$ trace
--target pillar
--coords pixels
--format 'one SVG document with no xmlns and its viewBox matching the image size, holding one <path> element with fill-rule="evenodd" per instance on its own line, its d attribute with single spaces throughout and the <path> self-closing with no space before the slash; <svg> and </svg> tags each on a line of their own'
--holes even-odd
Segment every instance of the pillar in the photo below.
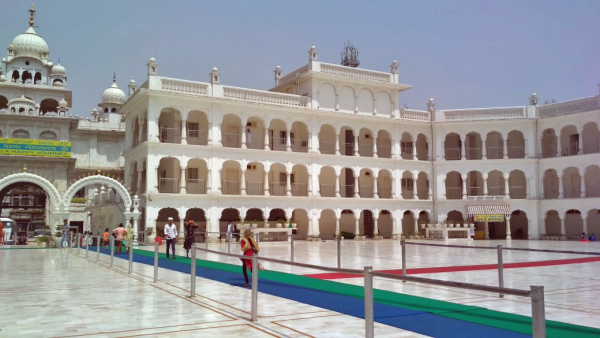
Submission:
<svg viewBox="0 0 600 338">
<path fill-rule="evenodd" d="M 562 154 L 562 143 L 560 135 L 558 135 L 556 139 L 556 143 L 557 145 L 556 149 L 557 151 L 557 155 L 555 156 L 560 157 Z"/>
<path fill-rule="evenodd" d="M 558 178 L 559 180 L 558 184 L 559 194 L 558 198 L 564 198 L 563 191 L 563 187 L 562 176 L 560 176 Z"/>
<path fill-rule="evenodd" d="M 354 198 L 359 198 L 359 177 L 360 173 L 358 172 L 354 174 L 355 183 L 354 184 Z M 358 171 L 358 169 L 355 170 Z"/>
<path fill-rule="evenodd" d="M 512 239 L 511 235 L 510 222 L 510 217 L 506 217 L 506 238 L 507 240 L 511 240 Z"/>
<path fill-rule="evenodd" d="M 340 190 L 340 175 L 337 175 L 336 173 L 335 186 L 335 197 L 341 197 Z"/>
<path fill-rule="evenodd" d="M 563 219 L 564 218 L 560 218 L 561 231 L 561 235 L 564 236 L 566 235 L 565 223 Z"/>
<path fill-rule="evenodd" d="M 269 173 L 268 171 L 264 171 L 264 176 L 263 187 L 264 195 L 266 196 L 270 196 L 269 187 L 268 175 Z"/>
<path fill-rule="evenodd" d="M 508 159 L 508 140 L 509 139 L 505 138 L 503 140 L 503 159 Z"/>
<path fill-rule="evenodd" d="M 336 89 L 335 98 L 335 111 L 339 111 L 340 108 L 339 103 L 339 93 Z"/>
<path fill-rule="evenodd" d="M 487 160 L 487 138 L 486 141 L 483 141 L 482 139 L 482 158 L 483 160 Z"/>
<path fill-rule="evenodd" d="M 482 175 L 483 179 L 483 195 L 486 196 L 488 195 L 488 183 L 487 185 L 488 174 L 484 174 Z"/>
<path fill-rule="evenodd" d="M 415 179 L 417 178 L 413 179 L 413 200 L 417 200 L 418 198 L 417 180 L 418 179 Z M 416 175 L 413 176 L 416 177 Z"/>
<path fill-rule="evenodd" d="M 208 127 L 207 140 L 208 145 L 211 146 L 213 145 L 212 134 L 213 136 L 212 129 L 212 123 L 208 123 Z"/>
<path fill-rule="evenodd" d="M 186 119 L 182 119 L 181 138 L 181 144 L 187 145 L 187 121 Z"/>
<path fill-rule="evenodd" d="M 587 234 L 586 235 L 588 234 L 588 228 L 587 221 L 587 217 L 583 217 L 583 216 L 582 214 L 583 226 L 583 232 Z"/>
<path fill-rule="evenodd" d="M 307 152 L 310 153 L 312 152 L 312 142 L 313 144 L 312 137 L 312 133 L 310 132 L 308 132 L 307 148 Z M 315 147 L 318 148 L 318 147 L 319 146 Z"/>
<path fill-rule="evenodd" d="M 138 121 L 138 145 L 142 143 L 143 143 L 143 125 L 144 127 L 143 121 L 144 120 L 140 119 Z"/>
<path fill-rule="evenodd" d="M 394 218 L 394 214 L 392 214 L 393 230 L 393 235 L 402 235 L 402 227 L 398 228 L 397 220 L 395 216 Z"/>
<path fill-rule="evenodd" d="M 246 134 L 245 128 L 241 128 L 241 148 L 243 149 L 247 149 L 247 145 Z"/>
<path fill-rule="evenodd" d="M 392 176 L 391 185 L 392 183 L 391 191 L 392 189 L 392 199 L 394 199 L 398 196 L 399 199 L 403 199 L 401 193 L 399 194 L 397 194 L 397 188 L 396 177 Z"/>
<path fill-rule="evenodd" d="M 379 231 L 378 230 L 378 218 L 375 217 L 375 213 L 373 213 L 374 217 L 373 215 L 373 234 L 374 236 L 378 236 Z"/>
<path fill-rule="evenodd" d="M 391 155 L 392 159 L 400 158 L 398 153 L 399 147 L 398 143 L 394 140 L 393 136 L 390 136 L 391 146 Z"/>
<path fill-rule="evenodd" d="M 340 140 L 340 135 L 336 130 L 335 139 L 335 155 L 340 155 L 340 146 L 339 148 Z"/>
<path fill-rule="evenodd" d="M 360 234 L 359 228 L 360 214 L 356 215 L 355 216 L 355 236 L 359 236 Z"/>
<path fill-rule="evenodd" d="M 358 146 L 359 136 L 355 136 L 354 139 L 354 156 L 359 156 L 359 151 Z"/>
<path fill-rule="evenodd" d="M 461 150 L 461 160 L 465 160 L 466 158 L 465 145 L 466 137 L 465 139 L 461 138 L 461 142 L 460 143 L 461 147 L 460 152 Z"/>
<path fill-rule="evenodd" d="M 336 214 L 336 220 L 335 233 L 336 235 L 339 234 L 340 230 L 340 218 L 339 216 L 338 218 Z"/>
<path fill-rule="evenodd" d="M 585 198 L 586 196 L 585 175 L 580 175 L 580 181 L 581 179 L 580 188 L 580 198 Z"/>
<path fill-rule="evenodd" d="M 462 174 L 461 176 L 462 180 L 462 199 L 465 200 L 467 199 L 467 191 L 466 182 L 468 177 L 466 174 Z"/>
<path fill-rule="evenodd" d="M 509 183 L 509 177 L 510 177 L 508 173 L 504 173 L 503 178 L 504 176 L 504 182 L 505 198 L 510 198 Z"/>
<path fill-rule="evenodd" d="M 270 150 L 269 143 L 268 132 L 268 128 L 265 128 L 264 131 L 264 144 L 263 149 L 266 150 Z"/>
<path fill-rule="evenodd" d="M 377 175 L 374 172 L 373 177 L 374 181 L 373 186 L 373 198 L 377 199 L 379 198 L 378 193 L 378 187 L 377 183 L 378 179 Z"/>
<path fill-rule="evenodd" d="M 286 151 L 290 152 L 291 150 L 292 152 L 291 145 L 291 130 L 287 130 L 286 133 Z"/>
<path fill-rule="evenodd" d="M 246 195 L 245 178 L 245 174 L 246 170 L 242 170 L 241 173 L 241 180 L 240 184 L 241 190 L 241 195 L 244 196 Z"/>
<path fill-rule="evenodd" d="M 141 186 L 142 177 L 143 169 L 139 169 L 137 175 L 137 190 L 136 194 L 141 194 L 142 191 L 144 191 Z"/>
<path fill-rule="evenodd" d="M 179 235 L 180 234 L 184 236 L 181 237 L 185 238 L 184 221 L 183 217 L 181 217 L 179 223 L 179 229 L 177 230 Z"/>
<path fill-rule="evenodd" d="M 484 224 L 485 239 L 488 240 L 489 240 L 489 225 L 487 221 L 485 221 Z"/>
<path fill-rule="evenodd" d="M 291 191 L 292 187 L 291 186 L 291 171 L 287 171 L 289 172 L 286 172 L 286 195 L 288 196 L 292 196 L 292 192 Z"/>
<path fill-rule="evenodd" d="M 415 214 L 414 221 L 414 233 L 419 233 L 418 224 L 418 215 Z"/>
<path fill-rule="evenodd" d="M 312 190 L 313 180 L 312 170 L 308 170 L 308 174 L 307 191 L 307 195 L 311 197 L 313 196 Z M 310 169 L 312 169 L 311 167 Z"/>
<path fill-rule="evenodd" d="M 180 168 L 181 173 L 180 184 L 180 194 L 186 194 L 186 169 L 182 167 L 183 168 Z"/>
<path fill-rule="evenodd" d="M 416 138 L 414 142 L 412 142 L 412 158 L 413 160 L 417 160 L 417 158 L 418 160 L 417 155 L 416 140 Z"/>
<path fill-rule="evenodd" d="M 577 154 L 581 155 L 582 153 L 583 155 L 583 145 L 582 132 L 579 132 L 578 135 L 578 150 Z M 581 131 L 582 131 L 582 127 L 581 127 L 577 129 Z"/>
</svg>

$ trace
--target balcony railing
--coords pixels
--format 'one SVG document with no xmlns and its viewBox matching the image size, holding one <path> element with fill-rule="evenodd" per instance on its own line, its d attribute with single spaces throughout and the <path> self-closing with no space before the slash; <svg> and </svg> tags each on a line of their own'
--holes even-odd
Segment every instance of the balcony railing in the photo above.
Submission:
<svg viewBox="0 0 600 338">
<path fill-rule="evenodd" d="M 563 144 L 562 151 L 562 155 L 565 156 L 570 156 L 577 155 L 579 150 L 579 143 L 577 142 L 571 142 L 567 144 Z"/>
<path fill-rule="evenodd" d="M 402 195 L 403 199 L 413 199 L 414 197 L 414 192 L 412 188 L 402 188 Z"/>
<path fill-rule="evenodd" d="M 160 141 L 164 143 L 181 143 L 180 134 L 181 136 L 180 129 L 176 128 L 167 128 L 161 127 L 160 134 Z"/>
<path fill-rule="evenodd" d="M 335 141 L 321 140 L 319 142 L 319 150 L 321 154 L 335 154 Z"/>
<path fill-rule="evenodd" d="M 513 199 L 525 199 L 526 197 L 526 187 L 524 186 L 510 186 L 510 198 Z"/>
<path fill-rule="evenodd" d="M 350 198 L 354 197 L 354 185 L 341 185 L 341 189 L 340 194 L 341 192 L 341 197 Z"/>
<path fill-rule="evenodd" d="M 241 146 L 241 135 L 238 133 L 224 133 L 223 135 L 223 139 L 222 141 L 223 147 L 240 148 Z"/>
<path fill-rule="evenodd" d="M 341 150 L 341 155 L 349 156 L 353 156 L 354 147 L 354 143 L 343 143 L 343 146 Z"/>
<path fill-rule="evenodd" d="M 257 133 L 255 134 L 247 134 L 246 137 L 246 144 L 248 149 L 264 149 L 264 139 L 261 135 L 261 133 Z"/>
<path fill-rule="evenodd" d="M 600 183 L 590 183 L 586 184 L 586 196 L 589 197 L 600 197 Z"/>
<path fill-rule="evenodd" d="M 564 185 L 564 189 L 563 194 L 564 198 L 579 198 L 581 190 L 579 185 Z"/>
<path fill-rule="evenodd" d="M 186 190 L 188 194 L 206 194 L 206 180 L 204 179 L 187 179 L 186 186 Z"/>
<path fill-rule="evenodd" d="M 488 146 L 487 149 L 487 159 L 502 159 L 503 157 L 503 147 L 496 147 Z"/>
<path fill-rule="evenodd" d="M 286 185 L 283 183 L 271 183 L 270 186 L 270 195 L 273 196 L 285 196 L 286 194 Z"/>
<path fill-rule="evenodd" d="M 334 184 L 320 184 L 320 193 L 321 197 L 335 197 L 335 188 Z"/>
<path fill-rule="evenodd" d="M 488 191 L 487 195 L 490 196 L 503 196 L 505 195 L 504 191 L 504 187 L 503 185 L 499 186 L 489 186 L 488 184 Z"/>
<path fill-rule="evenodd" d="M 428 192 L 428 186 L 418 186 L 417 189 L 417 195 L 418 199 L 428 199 L 429 195 Z"/>
<path fill-rule="evenodd" d="M 460 160 L 461 158 L 461 149 L 459 148 L 446 148 L 445 151 L 445 159 L 448 160 Z"/>
<path fill-rule="evenodd" d="M 223 180 L 222 183 L 222 193 L 225 195 L 239 195 L 240 193 L 240 183 L 239 181 L 235 181 Z"/>
<path fill-rule="evenodd" d="M 371 144 L 365 143 L 367 144 L 359 144 L 359 155 L 362 157 L 373 157 L 373 146 L 372 142 Z"/>
<path fill-rule="evenodd" d="M 557 150 L 556 145 L 543 145 L 542 148 L 542 157 L 545 158 L 551 158 L 556 157 L 557 153 Z"/>
<path fill-rule="evenodd" d="M 373 198 L 374 195 L 372 186 L 359 186 L 359 196 L 362 198 Z"/>
<path fill-rule="evenodd" d="M 291 148 L 293 152 L 308 152 L 308 142 L 307 140 L 303 140 L 296 139 L 292 140 Z"/>
<path fill-rule="evenodd" d="M 539 107 L 540 115 L 541 119 L 555 116 L 564 115 L 588 111 L 598 109 L 600 109 L 600 103 L 598 99 L 598 95 L 593 97 L 583 98 L 559 103 L 546 105 Z"/>
<path fill-rule="evenodd" d="M 286 138 L 271 138 L 271 145 L 270 149 L 276 151 L 286 151 Z"/>
<path fill-rule="evenodd" d="M 263 182 L 251 181 L 247 181 L 246 184 L 246 194 L 249 195 L 264 195 L 264 186 Z"/>
<path fill-rule="evenodd" d="M 307 184 L 305 183 L 293 183 L 292 186 L 292 195 L 295 196 L 308 196 Z"/>
<path fill-rule="evenodd" d="M 462 191 L 461 187 L 446 187 L 446 198 L 449 199 L 461 199 L 462 197 Z"/>
<path fill-rule="evenodd" d="M 159 181 L 159 193 L 179 193 L 180 191 L 179 179 L 177 178 L 160 178 Z"/>
<path fill-rule="evenodd" d="M 468 196 L 483 196 L 483 189 L 482 187 L 474 186 L 470 186 L 468 187 L 467 188 Z"/>
<path fill-rule="evenodd" d="M 377 147 L 377 153 L 379 158 L 391 158 L 391 147 L 390 145 L 386 145 L 378 144 Z"/>
<path fill-rule="evenodd" d="M 188 130 L 187 133 L 187 143 L 193 145 L 207 145 L 208 141 L 207 136 L 207 131 L 197 130 Z"/>
<path fill-rule="evenodd" d="M 557 186 L 548 186 L 544 185 L 544 198 L 549 199 L 551 199 L 558 198 L 559 192 L 559 187 Z"/>
<path fill-rule="evenodd" d="M 466 156 L 468 160 L 478 160 L 482 159 L 482 157 L 481 148 L 477 147 L 469 147 L 467 148 L 466 149 Z"/>
<path fill-rule="evenodd" d="M 524 146 L 508 146 L 508 157 L 512 159 L 520 158 L 524 158 L 525 156 Z"/>
<path fill-rule="evenodd" d="M 381 198 L 391 198 L 392 196 L 392 191 L 391 186 L 384 186 L 378 185 L 378 196 Z"/>
</svg>

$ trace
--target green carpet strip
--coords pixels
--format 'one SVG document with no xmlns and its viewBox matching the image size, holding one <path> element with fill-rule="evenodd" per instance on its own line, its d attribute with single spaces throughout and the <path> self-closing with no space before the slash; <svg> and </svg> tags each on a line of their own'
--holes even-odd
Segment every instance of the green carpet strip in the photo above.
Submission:
<svg viewBox="0 0 600 338">
<path fill-rule="evenodd" d="M 490 310 L 481 307 L 464 305 L 409 295 L 396 293 L 391 291 L 374 289 L 374 302 L 417 311 L 422 311 L 446 317 L 487 326 L 503 329 L 526 334 L 532 334 L 531 317 Z M 364 287 L 286 273 L 267 270 L 260 272 L 260 278 L 291 285 L 359 298 L 364 298 Z M 600 338 L 600 329 L 548 320 L 546 322 L 547 337 Z M 201 268 L 208 268 L 241 274 L 241 264 L 237 265 L 203 260 L 197 260 L 197 266 Z M 153 257 L 155 252 L 144 250 L 134 250 L 134 254 Z M 179 256 L 177 262 L 190 264 L 190 260 Z M 159 258 L 164 259 L 167 255 L 160 253 Z"/>
</svg>

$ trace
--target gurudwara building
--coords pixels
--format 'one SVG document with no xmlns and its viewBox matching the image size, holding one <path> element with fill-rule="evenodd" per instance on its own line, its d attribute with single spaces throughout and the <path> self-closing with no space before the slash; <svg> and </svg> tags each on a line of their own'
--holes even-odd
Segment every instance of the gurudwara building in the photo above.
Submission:
<svg viewBox="0 0 600 338">
<path fill-rule="evenodd" d="M 162 76 L 157 59 L 149 58 L 146 79 L 138 86 L 132 78 L 127 86 L 128 96 L 114 82 L 102 93 L 102 102 L 89 114 L 69 111 L 72 99 L 64 66 L 51 62 L 48 45 L 33 29 L 33 18 L 28 29 L 9 43 L 0 81 L 0 171 L 0 195 L 3 199 L 3 217 L 19 214 L 28 197 L 24 185 L 45 195 L 44 210 L 38 216 L 53 224 L 65 216 L 94 232 L 129 221 L 140 231 L 155 235 L 170 216 L 181 226 L 189 218 L 206 225 L 208 231 L 223 231 L 227 222 L 247 222 L 262 227 L 284 222 L 294 223 L 298 234 L 313 237 L 330 237 L 342 231 L 364 238 L 396 238 L 402 235 L 412 235 L 442 222 L 454 227 L 474 225 L 484 238 L 509 239 L 575 238 L 582 232 L 600 232 L 600 141 L 598 125 L 600 118 L 600 95 L 558 103 L 540 104 L 536 93 L 523 97 L 524 106 L 471 109 L 439 109 L 433 98 L 423 104 L 424 110 L 402 109 L 400 99 L 412 86 L 400 83 L 398 62 L 394 60 L 385 71 L 365 70 L 351 62 L 341 65 L 320 61 L 316 46 L 309 47 L 306 64 L 287 73 L 278 65 L 273 71 L 274 86 L 268 91 L 228 86 L 216 67 L 206 73 L 206 83 Z M 356 56 L 349 47 L 351 61 Z"/>
</svg>

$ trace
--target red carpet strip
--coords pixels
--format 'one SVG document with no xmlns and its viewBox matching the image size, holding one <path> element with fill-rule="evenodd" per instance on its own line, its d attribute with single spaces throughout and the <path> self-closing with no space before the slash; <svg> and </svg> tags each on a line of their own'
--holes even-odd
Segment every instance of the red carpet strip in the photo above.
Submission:
<svg viewBox="0 0 600 338">
<path fill-rule="evenodd" d="M 509 263 L 503 263 L 503 269 L 538 267 L 564 265 L 585 263 L 596 262 L 600 262 L 600 257 L 585 257 L 587 258 L 582 258 L 555 260 L 529 262 Z M 495 270 L 497 269 L 497 264 L 485 264 L 483 265 L 474 265 L 460 266 L 440 267 L 407 269 L 407 275 L 411 275 L 433 273 L 456 272 L 466 271 Z M 303 276 L 321 279 L 331 280 L 348 278 L 363 277 L 362 275 L 356 275 L 340 273 L 321 273 L 317 274 L 307 274 Z M 378 270 L 377 272 L 399 275 L 403 274 L 401 269 L 395 269 L 393 270 Z"/>
</svg>

